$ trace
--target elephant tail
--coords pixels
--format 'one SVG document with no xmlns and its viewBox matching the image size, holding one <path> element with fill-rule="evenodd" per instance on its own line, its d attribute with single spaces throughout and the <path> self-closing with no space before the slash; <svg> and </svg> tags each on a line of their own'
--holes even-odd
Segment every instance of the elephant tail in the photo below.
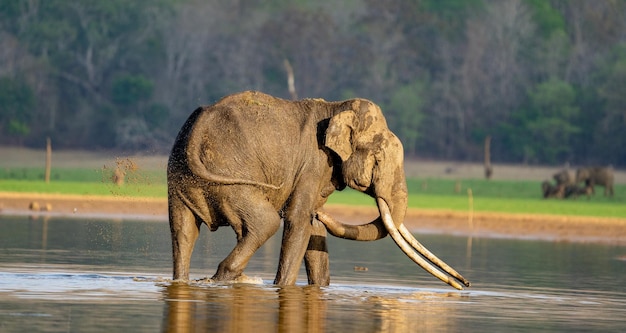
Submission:
<svg viewBox="0 0 626 333">
<path fill-rule="evenodd" d="M 278 186 L 277 185 L 269 184 L 252 180 L 233 178 L 228 177 L 216 174 L 209 171 L 202 165 L 194 169 L 190 164 L 190 168 L 195 175 L 207 181 L 208 183 L 218 185 L 251 185 L 261 187 L 266 187 L 272 189 L 280 189 L 282 186 L 282 184 Z"/>
<path fill-rule="evenodd" d="M 258 181 L 238 178 L 234 178 L 217 174 L 208 170 L 201 160 L 201 144 L 189 144 L 187 151 L 187 161 L 190 171 L 195 175 L 211 184 L 220 185 L 249 185 L 274 189 L 281 189 L 282 184 L 279 186 Z M 192 147 L 199 147 L 195 149 L 189 149 Z"/>
</svg>

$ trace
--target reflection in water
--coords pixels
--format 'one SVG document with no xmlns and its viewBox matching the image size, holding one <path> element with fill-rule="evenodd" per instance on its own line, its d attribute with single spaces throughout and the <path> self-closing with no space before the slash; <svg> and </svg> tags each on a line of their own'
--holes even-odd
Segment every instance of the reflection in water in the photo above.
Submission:
<svg viewBox="0 0 626 333">
<path fill-rule="evenodd" d="M 278 331 L 283 332 L 293 332 L 297 327 L 307 332 L 325 332 L 326 307 L 319 288 L 313 286 L 302 287 L 292 286 L 281 288 L 277 290 L 279 303 L 278 310 Z"/>
<path fill-rule="evenodd" d="M 237 284 L 226 286 L 198 286 L 176 283 L 164 287 L 165 313 L 164 317 L 163 332 L 292 332 L 296 331 L 311 332 L 326 332 L 325 324 L 326 312 L 325 305 L 320 289 L 316 287 L 297 287 L 275 288 L 244 284 Z"/>
<path fill-rule="evenodd" d="M 395 292 L 390 289 L 373 290 L 369 292 L 356 288 L 322 288 L 311 286 L 293 286 L 280 288 L 266 285 L 235 284 L 231 285 L 191 285 L 174 283 L 163 287 L 163 298 L 165 302 L 163 332 L 326 332 L 332 327 L 331 331 L 388 332 L 410 332 L 419 330 L 458 331 L 459 327 L 454 320 L 457 303 L 469 298 L 455 292 L 448 293 L 426 292 Z"/>
<path fill-rule="evenodd" d="M 141 332 L 264 332 L 413 332 L 417 331 L 470 332 L 499 331 L 504 327 L 509 331 L 625 331 L 626 325 L 623 316 L 626 309 L 626 286 L 623 279 L 626 274 L 626 247 L 592 244 L 456 237 L 430 235 L 418 237 L 422 243 L 453 266 L 463 267 L 464 274 L 476 284 L 460 293 L 450 289 L 413 265 L 389 239 L 365 243 L 329 238 L 331 266 L 331 286 L 323 288 L 300 286 L 281 288 L 269 284 L 275 273 L 280 245 L 280 237 L 272 238 L 253 258 L 245 272 L 250 276 L 260 276 L 265 282 L 259 285 L 241 284 L 170 284 L 165 279 L 171 275 L 171 249 L 168 224 L 149 221 L 11 217 L 0 216 L 0 332 L 43 331 L 106 332 L 111 330 Z M 194 251 L 192 277 L 197 278 L 212 274 L 220 261 L 232 248 L 234 239 L 227 228 L 211 234 L 204 229 Z M 354 266 L 367 267 L 368 271 L 355 271 Z M 300 281 L 303 285 L 306 281 L 303 268 Z"/>
</svg>

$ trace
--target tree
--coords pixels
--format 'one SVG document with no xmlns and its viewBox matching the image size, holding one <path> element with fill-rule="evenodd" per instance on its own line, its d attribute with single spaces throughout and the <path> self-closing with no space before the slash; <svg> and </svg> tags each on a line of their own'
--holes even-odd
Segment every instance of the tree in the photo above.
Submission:
<svg viewBox="0 0 626 333">
<path fill-rule="evenodd" d="M 336 29 L 334 21 L 327 13 L 319 10 L 312 10 L 289 7 L 280 15 L 271 19 L 261 27 L 261 42 L 258 49 L 264 56 L 263 68 L 266 75 L 264 86 L 270 93 L 285 97 L 289 96 L 286 83 L 283 62 L 285 58 L 289 60 L 296 74 L 296 89 L 301 97 L 325 97 L 330 92 L 338 89 L 332 78 L 341 74 L 334 70 L 338 68 L 334 60 L 339 59 L 339 53 L 341 46 L 335 34 Z"/>
<path fill-rule="evenodd" d="M 461 159 L 480 160 L 483 155 L 483 140 L 486 135 L 494 135 L 493 160 L 506 159 L 509 150 L 500 144 L 504 140 L 490 131 L 511 121 L 512 112 L 524 102 L 530 79 L 524 56 L 534 32 L 534 26 L 530 10 L 522 0 L 515 1 L 497 1 L 489 2 L 473 11 L 467 11 L 467 17 L 462 28 L 465 33 L 460 37 L 435 39 L 434 49 L 437 53 L 436 67 L 437 71 L 433 71 L 429 93 L 428 103 L 425 107 L 424 133 L 420 148 L 433 150 L 435 154 L 450 159 Z"/>
<path fill-rule="evenodd" d="M 409 156 L 418 156 L 417 149 L 420 137 L 420 133 L 419 129 L 423 118 L 422 108 L 424 104 L 425 82 L 415 82 L 413 84 L 398 88 L 392 96 L 389 103 L 384 108 L 387 112 L 385 113 L 389 126 L 398 136 L 403 143 L 405 151 Z"/>
<path fill-rule="evenodd" d="M 36 100 L 32 90 L 23 80 L 17 79 L 13 79 L 3 76 L 0 80 L 0 138 L 4 136 L 12 139 L 21 144 L 24 137 L 29 134 L 33 122 L 34 108 Z"/>
<path fill-rule="evenodd" d="M 125 74 L 117 78 L 112 81 L 111 97 L 113 102 L 122 106 L 135 106 L 142 101 L 147 101 L 152 96 L 153 88 L 153 83 L 142 75 L 133 75 Z"/>
<path fill-rule="evenodd" d="M 0 78 L 23 83 L 34 97 L 27 116 L 4 117 L 0 125 L 0 143 L 39 144 L 50 135 L 58 148 L 152 149 L 169 145 L 186 118 L 197 105 L 213 103 L 224 95 L 243 90 L 253 89 L 288 98 L 283 61 L 288 59 L 293 68 L 299 97 L 320 97 L 331 100 L 359 97 L 371 99 L 382 107 L 392 129 L 402 138 L 408 156 L 477 161 L 482 159 L 484 138 L 491 134 L 493 162 L 561 163 L 565 160 L 581 164 L 589 163 L 626 165 L 626 152 L 623 123 L 624 46 L 626 42 L 626 1 L 607 0 L 415 0 L 348 0 L 344 1 L 280 0 L 149 0 L 72 1 L 66 0 L 0 0 Z"/>
<path fill-rule="evenodd" d="M 529 92 L 529 107 L 520 111 L 523 128 L 510 134 L 524 137 L 523 160 L 528 162 L 561 163 L 572 160 L 574 149 L 572 139 L 581 130 L 574 123 L 575 119 L 579 116 L 580 110 L 576 105 L 576 94 L 574 88 L 569 83 L 553 78 L 539 84 Z"/>
<path fill-rule="evenodd" d="M 596 118 L 596 127 L 592 129 L 594 143 L 597 162 L 612 163 L 616 164 L 626 162 L 626 150 L 623 146 L 626 141 L 626 96 L 624 93 L 626 90 L 626 43 L 616 47 L 609 58 L 606 68 L 601 72 L 602 82 L 597 89 L 597 94 L 603 108 L 592 113 Z"/>
</svg>

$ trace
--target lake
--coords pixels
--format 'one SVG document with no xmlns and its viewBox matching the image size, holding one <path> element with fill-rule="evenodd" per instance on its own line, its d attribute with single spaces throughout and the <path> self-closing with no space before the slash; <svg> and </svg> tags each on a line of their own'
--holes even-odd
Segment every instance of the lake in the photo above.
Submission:
<svg viewBox="0 0 626 333">
<path fill-rule="evenodd" d="M 0 216 L 0 332 L 214 332 L 407 332 L 426 331 L 449 332 L 479 332 L 626 331 L 626 247 L 597 244 L 569 243 L 506 239 L 476 238 L 427 234 L 416 236 L 424 245 L 471 281 L 473 286 L 460 292 L 437 280 L 409 260 L 389 238 L 373 242 L 356 242 L 329 237 L 331 264 L 331 287 L 308 287 L 303 267 L 297 286 L 281 288 L 272 285 L 279 255 L 281 231 L 259 250 L 246 269 L 246 275 L 259 279 L 261 284 L 170 284 L 171 256 L 169 227 L 165 221 L 114 220 L 87 218 Z M 192 278 L 197 279 L 213 275 L 219 263 L 233 247 L 236 238 L 230 228 L 222 228 L 213 234 L 204 226 L 192 259 Z"/>
</svg>

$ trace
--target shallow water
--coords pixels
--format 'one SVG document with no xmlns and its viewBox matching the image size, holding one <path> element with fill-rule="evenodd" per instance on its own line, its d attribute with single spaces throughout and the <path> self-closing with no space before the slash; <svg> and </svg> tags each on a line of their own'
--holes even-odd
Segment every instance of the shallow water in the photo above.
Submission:
<svg viewBox="0 0 626 333">
<path fill-rule="evenodd" d="M 280 246 L 276 236 L 257 253 L 246 270 L 247 275 L 261 279 L 262 284 L 171 284 L 166 280 L 172 272 L 168 223 L 149 221 L 11 217 L 0 215 L 0 332 L 101 332 L 116 329 L 122 332 L 299 332 L 338 332 L 342 331 L 375 332 L 456 331 L 473 332 L 496 331 L 624 331 L 626 327 L 626 247 L 583 244 L 423 235 L 418 237 L 428 248 L 458 270 L 474 284 L 465 291 L 456 291 L 427 274 L 407 259 L 389 239 L 373 242 L 356 242 L 329 238 L 331 261 L 331 287 L 319 288 L 305 286 L 306 277 L 302 269 L 298 287 L 279 288 L 272 285 Z M 234 244 L 234 232 L 224 228 L 212 234 L 205 227 L 196 247 L 192 261 L 192 279 L 210 276 Z M 367 267 L 366 271 L 354 267 Z"/>
</svg>

